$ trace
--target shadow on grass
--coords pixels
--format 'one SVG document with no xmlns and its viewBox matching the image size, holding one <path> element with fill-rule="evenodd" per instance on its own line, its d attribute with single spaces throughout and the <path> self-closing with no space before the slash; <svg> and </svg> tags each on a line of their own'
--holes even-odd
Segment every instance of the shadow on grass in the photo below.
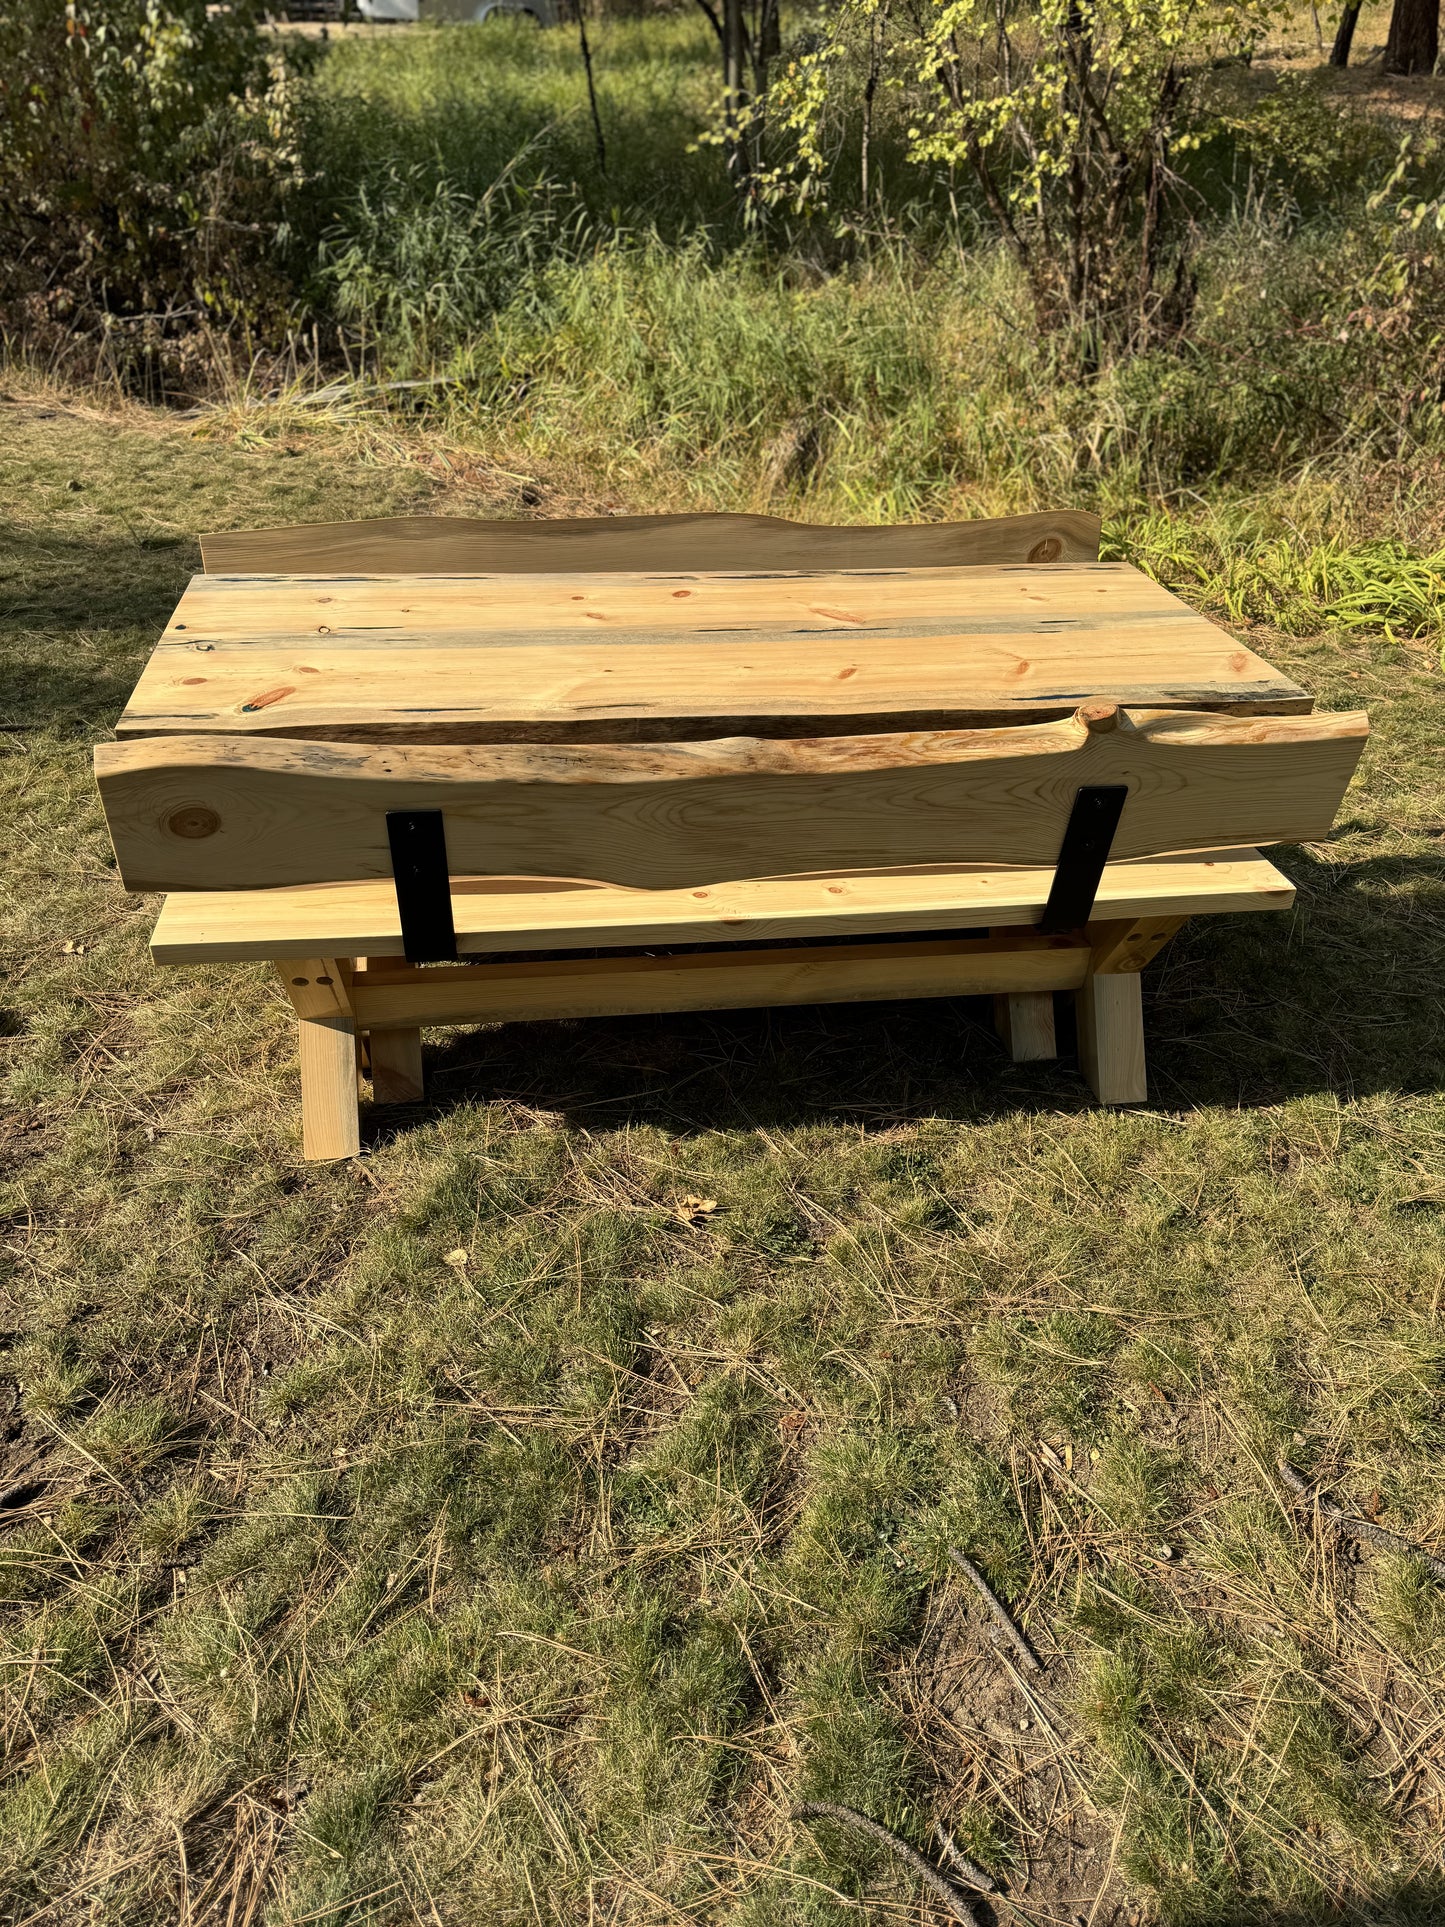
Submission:
<svg viewBox="0 0 1445 1927">
<path fill-rule="evenodd" d="M 596 1129 L 643 1122 L 674 1130 L 781 1128 L 847 1120 L 869 1129 L 929 1116 L 983 1124 L 1014 1113 L 1084 1110 L 1093 1103 L 1077 1071 L 1069 999 L 1060 999 L 1059 1061 L 1013 1066 L 993 1033 L 988 999 L 973 998 L 583 1020 L 454 1033 L 429 1054 L 434 1110 L 503 1097 Z M 1145 1018 L 1153 1104 L 1164 1109 L 1265 1107 L 1324 1090 L 1348 1097 L 1445 1089 L 1445 1007 L 1439 995 L 1441 942 L 1445 927 L 1445 860 L 1388 855 L 1333 869 L 1299 850 L 1280 857 L 1300 888 L 1294 913 L 1200 919 L 1177 938 L 1145 976 Z M 383 1136 L 405 1127 L 396 1111 L 373 1120 Z"/>
<path fill-rule="evenodd" d="M 1172 1917 L 1197 1927 L 1247 1927 L 1331 1927 L 1331 1923 L 1351 1922 L 1353 1927 L 1436 1927 L 1445 1917 L 1445 1878 L 1435 1874 L 1413 1875 L 1390 1889 L 1366 1896 L 1353 1895 L 1348 1903 L 1323 1898 L 1312 1905 L 1274 1906 L 1245 1897 L 1211 1902 L 1207 1914 L 1195 1911 L 1181 1912 Z M 1014 1916 L 1011 1907 L 995 1907 L 986 1897 L 969 1892 L 967 1896 L 981 1927 L 1000 1927 Z M 1133 1908 L 1107 1915 L 1113 1921 L 1138 1918 Z M 1084 1912 L 1073 1917 L 1082 1920 Z"/>
<path fill-rule="evenodd" d="M 1327 1927 L 1327 1923 L 1350 1921 L 1357 1927 L 1436 1927 L 1445 1917 L 1445 1877 L 1429 1873 L 1415 1875 L 1384 1891 L 1365 1896 L 1352 1896 L 1348 1903 L 1322 1900 L 1312 1906 L 1273 1907 L 1242 1899 L 1224 1905 L 1209 1915 L 1210 1927 Z"/>
<path fill-rule="evenodd" d="M 7 726 L 97 737 L 108 734 L 131 692 L 141 667 L 200 559 L 195 542 L 171 537 L 107 540 L 95 534 L 60 536 L 5 527 L 0 530 L 0 698 Z"/>
</svg>

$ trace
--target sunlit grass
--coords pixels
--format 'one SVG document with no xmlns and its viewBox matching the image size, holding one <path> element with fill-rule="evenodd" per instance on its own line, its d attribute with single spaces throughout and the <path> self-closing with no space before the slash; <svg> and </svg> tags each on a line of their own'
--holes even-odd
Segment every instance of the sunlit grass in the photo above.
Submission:
<svg viewBox="0 0 1445 1927">
<path fill-rule="evenodd" d="M 730 194 L 714 150 L 696 151 L 696 143 L 716 109 L 721 83 L 716 39 L 700 12 L 692 10 L 647 19 L 596 21 L 589 27 L 606 153 L 605 167 L 599 165 L 575 27 L 540 30 L 526 21 L 493 20 L 479 31 L 425 28 L 383 40 L 338 41 L 321 67 L 324 111 L 317 124 L 318 157 L 330 188 L 411 168 L 479 196 L 506 171 L 567 183 L 596 216 L 674 233 L 676 224 L 731 216 Z"/>
<path fill-rule="evenodd" d="M 1333 705 L 1370 708 L 1377 742 L 1333 840 L 1285 858 L 1302 891 L 1294 918 L 1220 920 L 1180 937 L 1147 979 L 1155 1102 L 1127 1117 L 1090 1111 L 1071 1065 L 1012 1067 L 970 1004 L 521 1027 L 434 1041 L 432 1105 L 412 1119 L 371 1115 L 358 1165 L 300 1164 L 293 1033 L 262 969 L 155 971 L 143 951 L 150 907 L 116 890 L 87 765 L 191 565 L 194 527 L 433 507 L 516 511 L 521 476 L 553 507 L 670 506 L 700 498 L 691 460 L 655 446 L 630 497 L 586 449 L 533 451 L 453 416 L 435 436 L 364 406 L 108 421 L 50 397 L 6 411 L 8 651 L 20 724 L 1 763 L 7 858 L 12 1522 L 5 1538 L 3 1891 L 15 1916 L 92 1894 L 125 1921 L 429 1919 L 613 1919 L 820 1924 L 920 1917 L 906 1881 L 865 1843 L 788 1819 L 797 1799 L 845 1800 L 934 1851 L 934 1823 L 1048 1907 L 1124 1922 L 1137 1902 L 1178 1921 L 1322 1922 L 1340 1901 L 1397 1921 L 1432 1917 L 1445 1773 L 1434 1725 L 1445 1657 L 1437 1592 L 1417 1564 L 1369 1551 L 1356 1565 L 1284 1509 L 1270 1467 L 1281 1448 L 1408 1536 L 1438 1543 L 1445 1042 L 1438 991 L 1442 715 L 1433 647 L 1402 589 L 1395 630 L 1328 627 L 1351 553 L 1388 586 L 1386 542 L 1431 555 L 1428 470 L 1386 475 L 1344 515 L 1323 476 L 1168 516 L 1116 495 L 1109 536 L 1213 610 L 1261 622 L 1288 589 L 1300 636 L 1261 630 L 1259 643 Z M 1048 1662 L 1038 1706 L 1020 1697 L 946 1554 L 963 1547 L 1013 1604 Z M 1018 471 L 949 511 L 1049 500 Z"/>
</svg>

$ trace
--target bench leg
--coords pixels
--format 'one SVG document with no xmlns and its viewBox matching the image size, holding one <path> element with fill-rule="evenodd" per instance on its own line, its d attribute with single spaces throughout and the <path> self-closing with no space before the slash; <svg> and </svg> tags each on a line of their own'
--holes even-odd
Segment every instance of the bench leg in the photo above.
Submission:
<svg viewBox="0 0 1445 1927">
<path fill-rule="evenodd" d="M 401 1105 L 423 1102 L 425 1094 L 421 1032 L 419 1028 L 378 1029 L 369 1033 L 373 1097 L 376 1104 Z"/>
<path fill-rule="evenodd" d="M 1141 978 L 1137 971 L 1119 974 L 1091 974 L 1075 994 L 1080 1062 L 1085 1077 L 1100 1104 L 1117 1105 L 1145 1102 L 1147 1091 L 1142 1016 Z"/>
<path fill-rule="evenodd" d="M 356 1033 L 349 1017 L 340 1016 L 298 1019 L 302 1097 L 303 1156 L 310 1161 L 338 1160 L 357 1156 L 360 1150 Z"/>
<path fill-rule="evenodd" d="M 1053 1059 L 1056 1053 L 1053 992 L 1026 992 L 995 995 L 993 1000 L 995 1027 L 1013 1061 L 1017 1063 Z"/>
<path fill-rule="evenodd" d="M 360 1149 L 358 1076 L 360 1047 L 351 995 L 352 967 L 345 959 L 310 958 L 277 960 L 276 968 L 298 1018 L 302 1098 L 303 1156 L 311 1161 L 336 1160 L 357 1156 Z"/>
</svg>

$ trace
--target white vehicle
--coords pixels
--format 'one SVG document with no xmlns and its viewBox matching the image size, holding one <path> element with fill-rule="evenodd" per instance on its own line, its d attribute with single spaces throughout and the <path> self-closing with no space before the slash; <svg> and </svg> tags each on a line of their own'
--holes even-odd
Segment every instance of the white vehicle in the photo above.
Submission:
<svg viewBox="0 0 1445 1927">
<path fill-rule="evenodd" d="M 559 20 L 555 0 L 356 0 L 357 9 L 364 19 L 373 22 L 438 22 L 481 23 L 490 18 L 506 15 L 528 17 L 541 26 L 555 26 Z"/>
</svg>

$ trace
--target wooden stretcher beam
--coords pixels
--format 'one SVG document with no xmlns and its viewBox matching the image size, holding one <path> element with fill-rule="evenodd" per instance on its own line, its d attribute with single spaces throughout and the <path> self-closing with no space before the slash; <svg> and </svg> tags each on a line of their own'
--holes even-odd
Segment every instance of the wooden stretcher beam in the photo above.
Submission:
<svg viewBox="0 0 1445 1927">
<path fill-rule="evenodd" d="M 1035 937 L 1022 932 L 1005 937 L 959 938 L 871 945 L 706 952 L 670 957 L 625 957 L 429 968 L 373 964 L 353 979 L 356 1024 L 371 1031 L 456 1023 L 524 1021 L 714 1009 L 1075 989 L 1086 980 L 1090 955 L 1088 943 L 1064 937 Z"/>
</svg>

